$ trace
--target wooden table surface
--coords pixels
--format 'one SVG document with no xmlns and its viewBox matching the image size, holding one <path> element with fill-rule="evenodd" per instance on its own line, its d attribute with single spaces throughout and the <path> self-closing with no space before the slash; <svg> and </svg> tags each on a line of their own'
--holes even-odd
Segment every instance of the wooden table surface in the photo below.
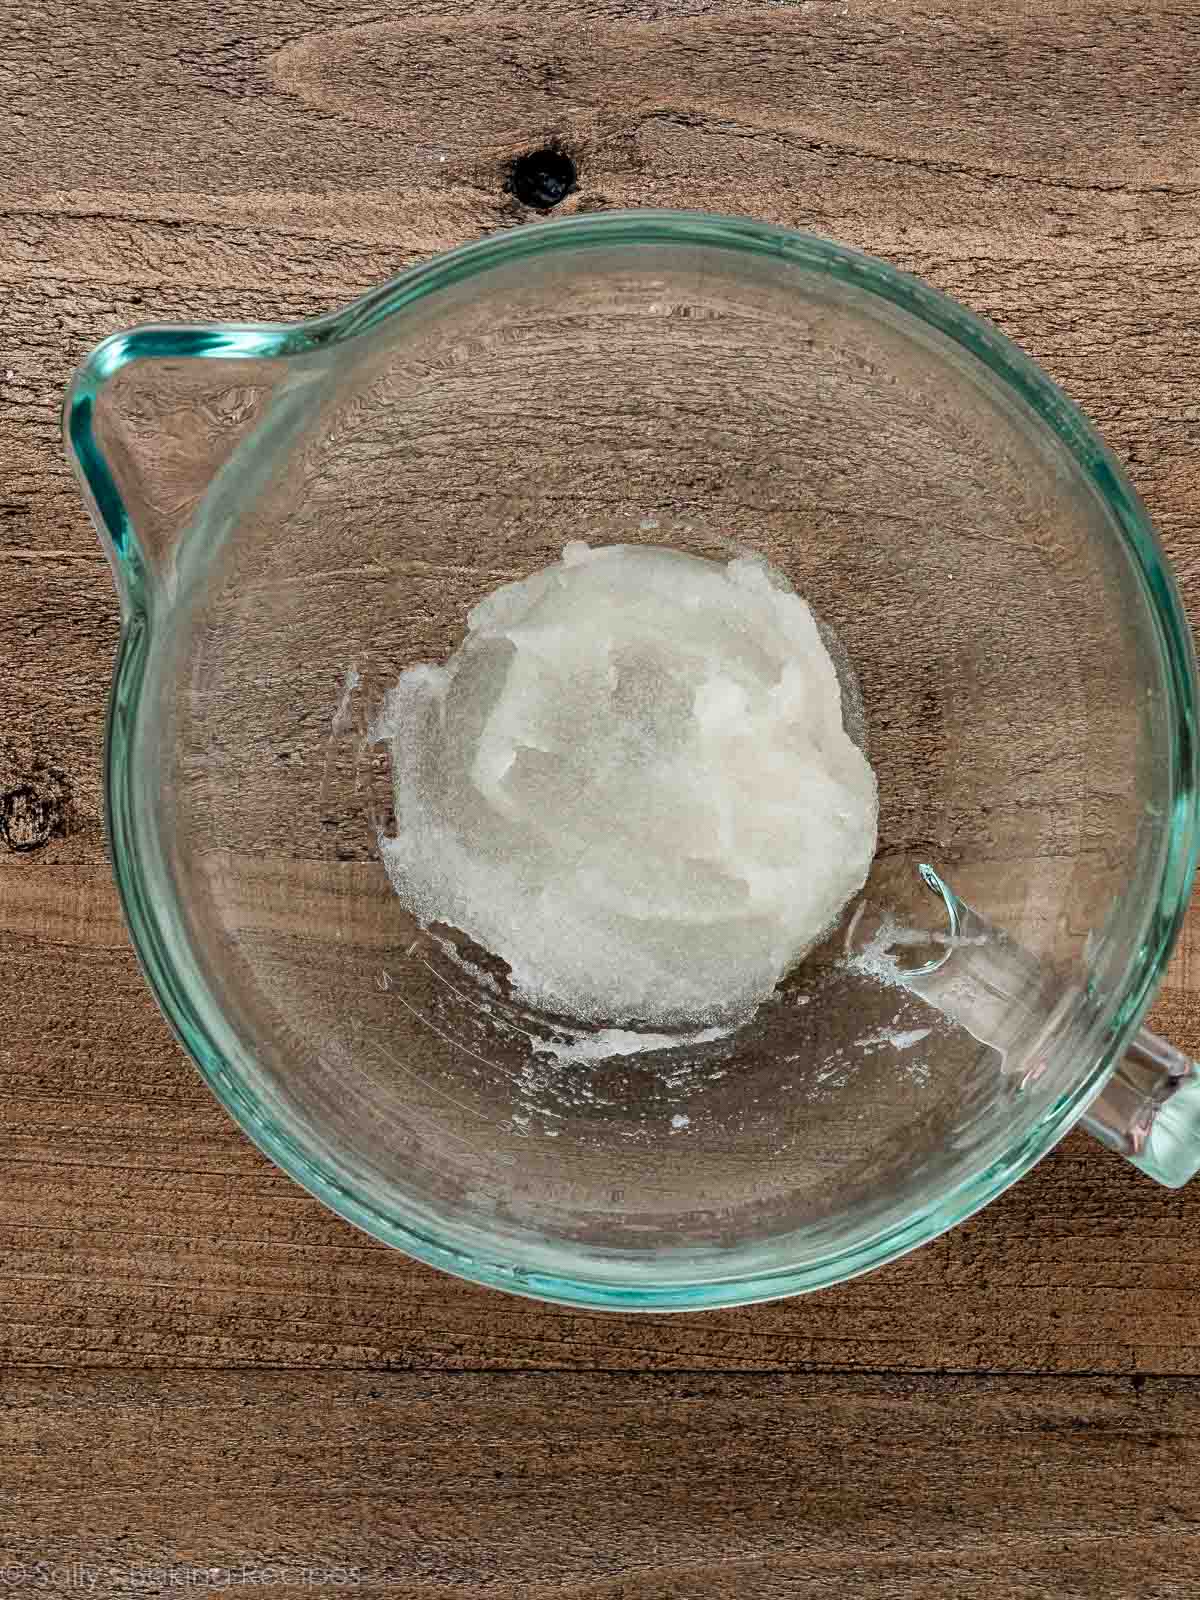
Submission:
<svg viewBox="0 0 1200 1600">
<path fill-rule="evenodd" d="M 772 6 L 729 0 L 362 0 L 27 0 L 0 19 L 0 1356 L 0 1588 L 120 1593 L 251 1586 L 289 1595 L 357 1586 L 425 1600 L 762 1600 L 793 1597 L 1195 1596 L 1200 1543 L 1195 1485 L 1200 1424 L 1200 1187 L 1164 1192 L 1078 1134 L 970 1224 L 886 1270 L 823 1295 L 738 1311 L 660 1319 L 591 1315 L 509 1299 L 438 1276 L 354 1232 L 269 1166 L 211 1099 L 148 999 L 124 933 L 105 861 L 99 783 L 104 704 L 119 623 L 107 570 L 60 453 L 57 407 L 72 365 L 103 335 L 143 319 L 305 317 L 335 306 L 433 251 L 534 217 L 506 187 L 514 157 L 555 140 L 575 158 L 580 186 L 553 214 L 646 203 L 742 212 L 835 236 L 911 269 L 1000 323 L 1084 406 L 1130 469 L 1200 616 L 1200 11 L 1186 0 L 809 0 Z M 1200 920 L 1192 919 L 1154 1017 L 1181 1045 L 1200 1052 Z"/>
</svg>

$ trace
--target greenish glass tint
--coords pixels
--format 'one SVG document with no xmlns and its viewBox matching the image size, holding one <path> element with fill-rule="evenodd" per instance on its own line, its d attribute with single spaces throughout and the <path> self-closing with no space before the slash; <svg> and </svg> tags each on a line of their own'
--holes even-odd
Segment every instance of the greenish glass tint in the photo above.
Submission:
<svg viewBox="0 0 1200 1600">
<path fill-rule="evenodd" d="M 269 1157 L 342 1216 L 419 1259 L 483 1284 L 576 1306 L 629 1310 L 677 1310 L 734 1305 L 820 1288 L 890 1261 L 972 1214 L 1027 1171 L 1079 1118 L 1112 1075 L 1162 976 L 1190 894 L 1196 861 L 1196 682 L 1190 635 L 1171 575 L 1153 529 L 1118 467 L 1075 407 L 1016 347 L 985 322 L 918 281 L 854 251 L 789 230 L 709 215 L 647 211 L 591 216 L 515 230 L 459 249 L 404 274 L 340 313 L 297 326 L 144 327 L 107 339 L 79 369 L 66 399 L 65 430 L 70 453 L 114 567 L 125 619 L 109 710 L 105 789 L 111 852 L 125 915 L 147 978 L 174 1030 L 220 1100 Z M 689 1254 L 663 1237 L 645 1250 L 624 1236 L 618 1200 L 612 1219 L 595 1209 L 597 1242 L 580 1243 L 586 1228 L 539 1240 L 521 1209 L 535 1202 L 508 1194 L 481 1219 L 461 1183 L 443 1203 L 434 1174 L 425 1193 L 408 1192 L 344 1150 L 334 1125 L 297 1113 L 289 1095 L 284 1034 L 266 1041 L 256 1008 L 264 967 L 234 981 L 205 943 L 204 915 L 222 918 L 231 888 L 193 847 L 167 735 L 178 712 L 162 706 L 205 670 L 200 641 L 220 636 L 218 600 L 237 595 L 247 505 L 274 505 L 292 472 L 314 470 L 314 484 L 341 483 L 330 438 L 344 437 L 343 455 L 360 447 L 351 417 L 401 417 L 400 380 L 439 370 L 436 356 L 409 361 L 407 341 L 460 339 L 474 364 L 505 372 L 484 321 L 469 320 L 491 297 L 514 342 L 528 337 L 532 307 L 566 305 L 556 337 L 596 338 L 617 313 L 643 316 L 670 359 L 712 326 L 757 359 L 768 343 L 809 348 L 834 349 L 844 329 L 870 328 L 863 349 L 906 349 L 990 419 L 1031 443 L 1013 478 L 1047 460 L 1048 495 L 1072 474 L 1071 497 L 1088 509 L 1122 607 L 1131 612 L 1129 660 L 1145 659 L 1153 726 L 1130 719 L 1130 749 L 1145 750 L 1149 820 L 1087 930 L 1061 914 L 1035 958 L 1063 962 L 1065 1001 L 1038 1037 L 1038 1067 L 1007 1079 L 977 1053 L 978 1129 L 961 1105 L 945 1116 L 956 1157 L 914 1135 L 906 1166 L 900 1112 L 889 1108 L 890 1196 L 847 1191 L 832 1222 L 813 1200 L 811 1222 L 755 1223 L 747 1209 L 725 1238 L 709 1216 Z M 239 375 L 230 448 L 186 458 L 194 494 L 139 493 L 147 468 L 102 414 L 143 371 L 155 374 L 154 406 L 202 389 L 215 362 Z M 891 376 L 872 354 L 850 364 L 866 416 Z M 937 873 L 963 886 L 924 837 L 894 849 L 895 861 L 930 857 Z M 647 296 L 661 293 L 699 331 L 682 334 Z M 785 313 L 791 287 L 812 314 L 799 334 Z M 1093 935 L 1086 956 L 1052 943 L 1069 922 L 1071 936 Z M 985 889 L 964 894 L 986 918 L 1005 920 Z M 704 543 L 684 524 L 657 536 L 688 548 Z M 1050 555 L 1086 586 L 1086 564 L 1053 548 Z M 846 1026 L 850 1002 L 836 985 L 830 1027 Z M 284 579 L 250 574 L 264 595 L 282 593 Z M 986 482 L 966 502 L 992 517 Z M 187 456 L 190 434 L 180 426 L 172 445 Z M 330 465 L 310 468 L 319 446 L 330 451 Z M 393 1092 L 372 1079 L 363 1098 Z M 759 416 L 771 417 L 767 379 Z M 522 546 L 517 566 L 536 565 Z"/>
</svg>

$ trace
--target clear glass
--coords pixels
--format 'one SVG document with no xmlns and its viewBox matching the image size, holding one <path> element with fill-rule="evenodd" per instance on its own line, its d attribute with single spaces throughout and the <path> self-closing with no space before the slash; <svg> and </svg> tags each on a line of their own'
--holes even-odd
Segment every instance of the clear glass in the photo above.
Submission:
<svg viewBox="0 0 1200 1600">
<path fill-rule="evenodd" d="M 827 1285 L 893 1258 L 965 1217 L 1019 1176 L 1104 1092 L 1161 974 L 1183 913 L 1195 865 L 1195 673 L 1188 631 L 1158 541 L 1120 471 L 1070 402 L 996 330 L 913 279 L 832 243 L 746 221 L 642 211 L 525 227 L 439 257 L 337 315 L 299 326 L 150 327 L 113 337 L 83 365 L 67 398 L 66 435 L 123 597 L 124 632 L 111 703 L 106 785 L 113 860 L 133 938 L 158 1000 L 217 1095 L 272 1159 L 355 1224 L 429 1262 L 490 1285 L 584 1306 L 655 1310 L 735 1304 Z M 399 904 L 379 860 L 380 832 L 395 826 L 387 753 L 368 732 L 385 692 L 412 663 L 444 659 L 460 640 L 469 608 L 499 583 L 546 566 L 572 540 L 662 544 L 718 559 L 749 546 L 779 567 L 839 639 L 861 690 L 866 746 L 881 783 L 880 852 L 863 897 L 750 1022 L 725 1039 L 638 1055 L 562 1060 L 563 1018 L 531 1015 L 455 929 L 418 927 Z M 861 959 L 883 917 L 922 932 L 898 981 L 882 982 Z M 1145 1109 L 1112 1100 L 1097 1129 L 1118 1144 Z"/>
</svg>

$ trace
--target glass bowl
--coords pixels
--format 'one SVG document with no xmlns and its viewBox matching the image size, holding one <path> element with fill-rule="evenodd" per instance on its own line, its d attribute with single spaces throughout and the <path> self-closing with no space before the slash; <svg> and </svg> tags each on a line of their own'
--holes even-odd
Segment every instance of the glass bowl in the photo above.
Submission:
<svg viewBox="0 0 1200 1600">
<path fill-rule="evenodd" d="M 523 227 L 437 257 L 337 314 L 304 324 L 142 328 L 110 338 L 81 366 L 66 400 L 66 438 L 114 568 L 125 621 L 110 710 L 106 795 L 114 867 L 133 939 L 158 1001 L 217 1096 L 272 1159 L 346 1218 L 416 1257 L 475 1281 L 574 1305 L 653 1310 L 729 1305 L 821 1287 L 885 1262 L 967 1216 L 1019 1176 L 1081 1116 L 1163 1181 L 1180 1182 L 1197 1164 L 1195 1068 L 1137 1028 L 1170 951 L 1191 886 L 1195 855 L 1195 673 L 1188 630 L 1158 541 L 1121 472 L 1073 405 L 996 329 L 912 278 L 837 244 L 749 221 L 647 210 Z M 746 549 L 767 558 L 812 605 L 861 693 L 861 736 L 880 781 L 879 854 L 862 896 L 751 1018 L 719 1036 L 635 1049 L 617 1035 L 524 1005 L 500 963 L 454 928 L 413 920 L 380 865 L 381 840 L 397 830 L 388 749 L 375 735 L 382 699 L 408 666 L 447 658 L 482 596 L 555 561 L 569 541 L 659 545 L 720 561 Z"/>
</svg>

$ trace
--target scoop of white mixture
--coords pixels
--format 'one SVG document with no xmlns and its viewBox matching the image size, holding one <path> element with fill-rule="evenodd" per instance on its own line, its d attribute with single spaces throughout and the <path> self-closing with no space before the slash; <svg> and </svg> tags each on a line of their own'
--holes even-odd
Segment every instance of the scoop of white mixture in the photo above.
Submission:
<svg viewBox="0 0 1200 1600">
<path fill-rule="evenodd" d="M 508 964 L 515 991 L 538 1008 L 590 1021 L 694 1025 L 740 1018 L 767 996 L 788 968 L 824 933 L 866 878 L 876 846 L 877 796 L 873 769 L 844 730 L 839 680 L 809 607 L 760 560 L 738 559 L 722 564 L 663 548 L 619 545 L 594 549 L 568 544 L 559 563 L 494 591 L 471 611 L 466 639 L 445 664 L 412 667 L 388 695 L 375 735 L 391 744 L 398 834 L 381 842 L 384 862 L 400 899 L 422 923 L 450 923 Z"/>
</svg>

